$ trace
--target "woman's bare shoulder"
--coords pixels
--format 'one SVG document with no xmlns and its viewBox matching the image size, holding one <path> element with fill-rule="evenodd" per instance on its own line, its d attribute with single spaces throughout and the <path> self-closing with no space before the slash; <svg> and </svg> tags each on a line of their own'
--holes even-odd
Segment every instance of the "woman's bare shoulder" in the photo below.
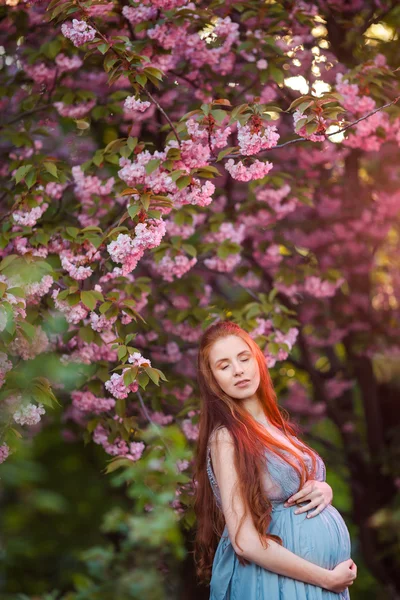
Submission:
<svg viewBox="0 0 400 600">
<path fill-rule="evenodd" d="M 210 445 L 214 446 L 218 446 L 221 444 L 229 443 L 233 444 L 233 438 L 231 433 L 226 426 L 220 426 L 214 429 L 209 438 Z"/>
</svg>

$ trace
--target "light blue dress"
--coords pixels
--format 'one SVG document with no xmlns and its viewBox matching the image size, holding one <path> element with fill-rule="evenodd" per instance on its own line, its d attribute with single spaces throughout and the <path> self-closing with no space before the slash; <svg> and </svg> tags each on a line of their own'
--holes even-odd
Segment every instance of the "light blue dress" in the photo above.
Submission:
<svg viewBox="0 0 400 600">
<path fill-rule="evenodd" d="M 340 513 L 330 504 L 319 514 L 311 518 L 306 518 L 307 513 L 293 514 L 297 507 L 305 505 L 309 502 L 287 507 L 282 506 L 288 498 L 299 490 L 300 480 L 294 468 L 272 452 L 266 449 L 266 480 L 269 490 L 268 496 L 272 504 L 271 522 L 267 532 L 280 536 L 285 547 L 297 555 L 324 568 L 332 569 L 339 563 L 351 557 L 351 545 L 349 532 Z M 348 588 L 340 594 L 335 593 L 316 586 L 286 577 L 267 570 L 254 563 L 250 563 L 244 566 L 240 564 L 231 543 L 226 525 L 214 556 L 210 589 L 210 600 L 350 600 Z M 212 466 L 209 443 L 207 451 L 207 472 L 217 505 L 221 510 L 221 497 Z M 325 481 L 326 473 L 324 462 L 316 453 L 318 467 L 316 477 L 317 481 Z M 308 471 L 311 472 L 311 458 L 304 454 Z"/>
</svg>

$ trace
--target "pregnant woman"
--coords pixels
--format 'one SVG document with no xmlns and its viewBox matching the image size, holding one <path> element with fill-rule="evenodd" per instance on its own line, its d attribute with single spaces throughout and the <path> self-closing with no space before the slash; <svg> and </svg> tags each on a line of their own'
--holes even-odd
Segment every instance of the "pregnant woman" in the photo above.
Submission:
<svg viewBox="0 0 400 600">
<path fill-rule="evenodd" d="M 195 472 L 194 478 L 197 482 L 195 505 L 197 524 L 195 559 L 199 578 L 210 583 L 210 600 L 349 600 L 348 588 L 356 578 L 357 567 L 350 557 L 350 537 L 343 518 L 329 502 L 332 497 L 329 486 L 325 482 L 325 467 L 321 457 L 296 436 L 295 426 L 290 423 L 285 412 L 279 409 L 263 353 L 248 333 L 232 322 L 219 322 L 206 329 L 200 342 L 198 361 L 198 377 L 202 400 Z"/>
</svg>

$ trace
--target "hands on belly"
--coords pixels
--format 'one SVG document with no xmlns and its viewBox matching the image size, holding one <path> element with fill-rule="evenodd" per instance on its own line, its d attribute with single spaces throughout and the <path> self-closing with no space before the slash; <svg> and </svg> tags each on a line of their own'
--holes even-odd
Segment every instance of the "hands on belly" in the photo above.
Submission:
<svg viewBox="0 0 400 600">
<path fill-rule="evenodd" d="M 295 514 L 298 514 L 306 512 L 314 508 L 313 512 L 307 514 L 307 518 L 313 518 L 321 512 L 331 503 L 333 496 L 332 488 L 325 481 L 312 480 L 308 480 L 300 490 L 289 498 L 287 500 L 284 504 L 285 507 L 289 507 L 302 502 L 308 501 L 308 504 L 301 507 L 295 510 Z"/>
</svg>

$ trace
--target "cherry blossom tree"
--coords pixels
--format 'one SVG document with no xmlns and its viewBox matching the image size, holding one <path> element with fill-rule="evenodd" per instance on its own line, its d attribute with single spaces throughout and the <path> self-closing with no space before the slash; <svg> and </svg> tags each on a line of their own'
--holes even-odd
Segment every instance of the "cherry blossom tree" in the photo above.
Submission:
<svg viewBox="0 0 400 600">
<path fill-rule="evenodd" d="M 397 458 L 399 422 L 395 392 L 399 353 L 399 156 L 400 128 L 397 30 L 400 12 L 395 0 L 322 0 L 311 2 L 188 2 L 184 0 L 148 0 L 137 2 L 59 0 L 9 1 L 1 7 L 1 115 L 0 348 L 0 462 L 8 461 L 30 434 L 58 418 L 65 441 L 79 439 L 102 446 L 116 482 L 128 484 L 137 515 L 128 523 L 127 546 L 140 543 L 146 529 L 157 532 L 157 507 L 169 512 L 163 531 L 176 530 L 175 559 L 183 556 L 181 528 L 192 527 L 190 464 L 199 411 L 195 364 L 198 339 L 205 327 L 219 319 L 234 319 L 261 344 L 280 399 L 335 465 L 339 455 L 353 497 L 350 517 L 357 528 L 366 565 L 377 580 L 389 590 L 400 592 L 398 553 L 386 550 L 399 544 L 395 507 L 400 478 Z M 321 433 L 328 420 L 334 426 L 336 448 Z M 116 532 L 127 519 L 121 513 L 107 522 Z M 146 486 L 136 482 L 152 473 Z"/>
</svg>

